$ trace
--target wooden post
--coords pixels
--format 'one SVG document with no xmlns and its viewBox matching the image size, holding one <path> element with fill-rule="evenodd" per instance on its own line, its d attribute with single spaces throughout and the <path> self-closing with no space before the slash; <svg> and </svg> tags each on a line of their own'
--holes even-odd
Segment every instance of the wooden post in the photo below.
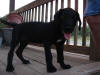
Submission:
<svg viewBox="0 0 100 75">
<path fill-rule="evenodd" d="M 10 0 L 9 4 L 10 2 L 9 7 L 9 13 L 15 10 L 15 0 Z"/>
<path fill-rule="evenodd" d="M 83 17 L 83 28 L 82 33 L 83 31 L 82 40 L 82 46 L 86 46 L 86 21 Z M 86 6 L 86 0 L 84 0 L 83 5 L 83 14 Z"/>
<path fill-rule="evenodd" d="M 78 26 L 76 26 L 74 30 L 74 45 L 77 45 L 77 40 L 78 42 L 77 37 L 78 39 L 77 35 L 78 33 L 77 29 L 78 31 Z M 75 10 L 78 11 L 78 0 L 75 0 Z"/>
</svg>

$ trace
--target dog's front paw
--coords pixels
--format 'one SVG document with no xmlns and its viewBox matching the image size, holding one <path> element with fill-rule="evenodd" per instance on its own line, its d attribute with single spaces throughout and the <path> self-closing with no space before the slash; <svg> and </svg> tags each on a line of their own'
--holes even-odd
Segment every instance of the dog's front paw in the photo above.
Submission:
<svg viewBox="0 0 100 75">
<path fill-rule="evenodd" d="M 12 65 L 8 65 L 6 69 L 7 72 L 13 72 L 14 71 L 14 67 Z"/>
<path fill-rule="evenodd" d="M 53 66 L 49 66 L 51 67 L 47 67 L 47 72 L 50 73 L 56 72 L 58 70 Z"/>
<path fill-rule="evenodd" d="M 30 61 L 29 60 L 25 60 L 24 59 L 23 64 L 30 64 Z"/>
<path fill-rule="evenodd" d="M 71 65 L 61 64 L 60 65 L 62 69 L 70 69 L 71 67 Z"/>
</svg>

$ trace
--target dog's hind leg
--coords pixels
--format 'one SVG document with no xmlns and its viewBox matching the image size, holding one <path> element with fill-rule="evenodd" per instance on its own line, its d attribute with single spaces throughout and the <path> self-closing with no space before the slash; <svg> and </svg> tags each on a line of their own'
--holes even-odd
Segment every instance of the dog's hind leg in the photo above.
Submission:
<svg viewBox="0 0 100 75">
<path fill-rule="evenodd" d="M 47 67 L 47 72 L 52 72 L 50 73 L 55 72 L 56 72 L 57 69 L 53 66 L 52 61 L 51 46 L 51 45 L 46 44 L 44 45 L 45 51 L 45 55 Z"/>
<path fill-rule="evenodd" d="M 22 54 L 24 49 L 27 45 L 29 43 L 25 42 L 21 42 L 19 47 L 16 52 L 16 53 L 18 57 L 23 63 L 24 64 L 29 64 L 30 62 L 28 60 L 24 59 L 23 55 Z"/>
<path fill-rule="evenodd" d="M 57 55 L 57 61 L 60 65 L 62 69 L 70 69 L 72 67 L 70 65 L 66 65 L 64 62 L 64 56 L 63 52 L 64 46 L 64 41 L 60 41 L 62 42 L 56 43 Z"/>
<path fill-rule="evenodd" d="M 18 43 L 18 40 L 15 40 L 15 38 L 12 38 L 10 50 L 8 53 L 7 64 L 6 72 L 7 70 L 7 72 L 11 72 L 15 70 L 14 69 L 12 62 L 13 60 L 14 50 Z"/>
</svg>

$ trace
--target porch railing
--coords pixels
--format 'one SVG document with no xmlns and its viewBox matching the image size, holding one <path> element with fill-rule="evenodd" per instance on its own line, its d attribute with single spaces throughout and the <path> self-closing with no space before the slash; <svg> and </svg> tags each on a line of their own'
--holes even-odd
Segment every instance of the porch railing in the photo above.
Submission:
<svg viewBox="0 0 100 75">
<path fill-rule="evenodd" d="M 87 40 L 86 33 L 87 33 L 86 29 L 87 25 L 84 19 L 83 18 L 83 13 L 85 6 L 85 0 L 37 0 L 33 2 L 15 11 L 12 11 L 18 13 L 23 17 L 24 22 L 37 21 L 48 22 L 52 20 L 55 13 L 55 12 L 61 8 L 63 8 L 70 7 L 74 9 L 80 13 L 82 22 L 83 22 L 82 25 L 83 23 L 82 28 L 82 34 L 80 37 L 78 33 L 79 32 L 78 30 L 78 26 L 76 26 L 76 27 L 73 34 L 74 35 L 72 39 L 73 39 L 73 43 L 72 40 L 66 41 L 65 46 L 65 50 L 71 52 L 84 54 L 88 55 L 90 54 L 91 46 L 90 44 L 92 43 L 88 41 L 90 40 Z M 82 5 L 79 5 L 79 1 L 83 2 L 82 3 Z M 81 41 L 79 38 L 79 37 L 82 39 Z M 87 47 L 87 42 L 89 43 Z M 82 6 L 82 8 L 79 7 Z M 72 41 L 72 45 L 71 43 Z M 81 11 L 83 12 L 80 12 Z M 79 44 L 80 43 L 82 44 Z"/>
</svg>

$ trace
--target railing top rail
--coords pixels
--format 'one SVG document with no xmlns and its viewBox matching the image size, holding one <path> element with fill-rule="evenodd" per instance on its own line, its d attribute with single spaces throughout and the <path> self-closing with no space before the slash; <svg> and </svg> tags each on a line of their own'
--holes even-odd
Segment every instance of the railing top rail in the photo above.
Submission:
<svg viewBox="0 0 100 75">
<path fill-rule="evenodd" d="M 23 7 L 18 9 L 15 11 L 12 12 L 20 12 L 27 11 L 28 10 L 36 7 L 47 3 L 52 1 L 54 0 L 38 0 L 34 1 Z"/>
</svg>

